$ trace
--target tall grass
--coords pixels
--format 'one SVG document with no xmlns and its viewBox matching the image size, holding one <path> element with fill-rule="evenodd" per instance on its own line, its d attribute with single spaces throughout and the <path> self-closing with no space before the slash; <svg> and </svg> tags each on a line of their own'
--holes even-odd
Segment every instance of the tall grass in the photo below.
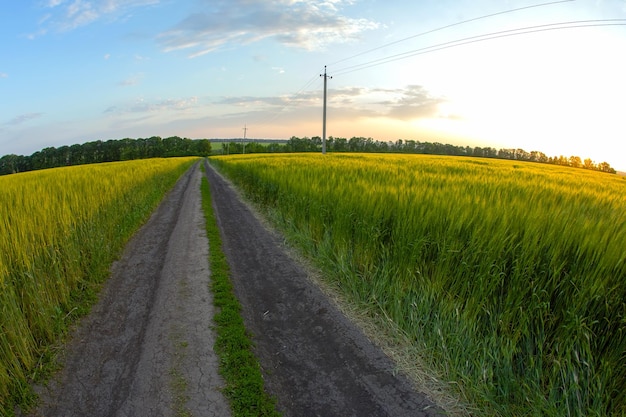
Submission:
<svg viewBox="0 0 626 417">
<path fill-rule="evenodd" d="M 198 158 L 178 158 L 134 161 L 52 169 L 0 177 L 0 415 L 13 415 L 13 405 L 27 403 L 31 397 L 28 382 L 38 377 L 50 348 L 66 330 L 69 322 L 84 312 L 93 300 L 98 285 L 108 274 L 108 268 L 132 233 L 138 228 L 180 176 Z"/>
<path fill-rule="evenodd" d="M 210 158 L 216 165 L 261 205 L 271 210 L 277 220 L 349 295 L 371 309 L 382 309 L 419 347 L 434 369 L 459 386 L 464 396 L 486 415 L 606 416 L 626 414 L 626 181 L 616 176 L 551 166 L 507 161 L 413 155 L 307 155 L 253 155 Z"/>
</svg>

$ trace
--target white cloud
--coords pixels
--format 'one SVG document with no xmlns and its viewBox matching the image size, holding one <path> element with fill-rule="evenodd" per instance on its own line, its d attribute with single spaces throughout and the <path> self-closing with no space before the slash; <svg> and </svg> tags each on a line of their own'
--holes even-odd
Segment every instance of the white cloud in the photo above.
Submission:
<svg viewBox="0 0 626 417">
<path fill-rule="evenodd" d="M 231 44 L 248 44 L 271 38 L 285 45 L 310 50 L 322 49 L 328 44 L 345 42 L 358 39 L 362 32 L 378 27 L 377 23 L 364 19 L 355 19 L 341 14 L 341 6 L 351 4 L 351 1 L 341 0 L 326 1 L 321 3 L 313 0 L 281 0 L 269 2 L 264 0 L 233 0 L 212 2 L 205 10 L 190 15 L 175 26 L 157 37 L 164 51 L 188 50 L 190 58 L 200 56 Z"/>
<path fill-rule="evenodd" d="M 4 73 L 0 72 L 0 78 L 8 78 L 8 74 L 6 73 Z"/>
<path fill-rule="evenodd" d="M 103 58 L 106 60 L 109 60 L 111 56 L 108 52 L 107 54 L 105 54 Z"/>
</svg>

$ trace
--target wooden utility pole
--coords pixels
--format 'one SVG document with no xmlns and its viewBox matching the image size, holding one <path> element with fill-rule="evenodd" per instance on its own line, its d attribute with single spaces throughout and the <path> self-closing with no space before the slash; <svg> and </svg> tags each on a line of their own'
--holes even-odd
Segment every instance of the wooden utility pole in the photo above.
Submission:
<svg viewBox="0 0 626 417">
<path fill-rule="evenodd" d="M 326 65 L 324 68 L 324 74 L 319 74 L 324 77 L 324 83 L 323 106 L 323 125 L 322 148 L 322 154 L 326 154 L 326 118 L 327 96 L 327 79 L 330 78 L 332 79 L 332 76 L 328 76 L 326 72 Z"/>
</svg>

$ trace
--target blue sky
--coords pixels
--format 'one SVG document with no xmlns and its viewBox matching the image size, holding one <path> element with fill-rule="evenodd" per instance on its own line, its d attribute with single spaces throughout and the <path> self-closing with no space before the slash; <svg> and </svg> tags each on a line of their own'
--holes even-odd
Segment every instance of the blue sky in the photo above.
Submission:
<svg viewBox="0 0 626 417">
<path fill-rule="evenodd" d="M 95 140 L 175 135 L 193 138 L 240 138 L 246 125 L 248 138 L 288 138 L 292 136 L 321 136 L 323 80 L 319 75 L 328 65 L 328 135 L 339 137 L 365 136 L 380 140 L 414 139 L 474 146 L 513 147 L 609 162 L 615 169 L 626 170 L 626 0 L 579 0 L 555 2 L 540 1 L 453 0 L 328 0 L 324 1 L 288 0 L 0 0 L 0 155 L 12 153 L 28 155 L 44 147 L 67 145 Z M 454 41 L 490 34 L 514 34 L 513 29 L 552 29 L 458 45 Z M 425 49 L 438 45 L 451 46 L 441 50 Z M 563 29 L 567 25 L 597 25 Z M 391 63 L 378 60 L 393 57 Z"/>
</svg>

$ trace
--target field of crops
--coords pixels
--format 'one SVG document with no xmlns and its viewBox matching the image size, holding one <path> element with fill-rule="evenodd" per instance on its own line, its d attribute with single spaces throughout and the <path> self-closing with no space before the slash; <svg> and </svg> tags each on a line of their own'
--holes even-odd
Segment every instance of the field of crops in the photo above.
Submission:
<svg viewBox="0 0 626 417">
<path fill-rule="evenodd" d="M 50 347 L 66 329 L 71 320 L 83 313 L 93 299 L 98 286 L 108 275 L 108 268 L 133 232 L 141 225 L 180 176 L 198 158 L 173 158 L 169 159 L 154 159 L 50 169 L 0 177 L 0 415 L 13 415 L 12 404 L 27 402 L 30 395 L 28 384 L 41 370 L 42 359 L 51 354 Z"/>
<path fill-rule="evenodd" d="M 411 339 L 434 370 L 459 388 L 461 394 L 484 415 L 601 416 L 626 415 L 626 179 L 617 176 L 575 169 L 503 160 L 415 155 L 296 154 L 288 155 L 242 155 L 210 158 L 211 162 L 236 183 L 254 201 L 269 210 L 282 229 L 324 269 L 326 275 L 365 308 L 391 318 Z"/>
</svg>

